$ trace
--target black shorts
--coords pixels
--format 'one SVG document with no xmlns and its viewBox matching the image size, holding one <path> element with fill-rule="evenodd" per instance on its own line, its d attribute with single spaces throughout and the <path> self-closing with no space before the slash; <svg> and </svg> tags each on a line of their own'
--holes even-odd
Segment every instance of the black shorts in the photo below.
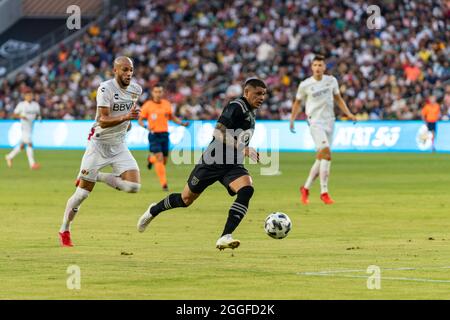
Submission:
<svg viewBox="0 0 450 320">
<path fill-rule="evenodd" d="M 150 132 L 148 136 L 149 143 L 150 147 L 149 148 L 150 152 L 154 153 L 158 153 L 162 152 L 165 157 L 168 156 L 169 148 L 169 132 L 153 133 Z"/>
<path fill-rule="evenodd" d="M 429 131 L 435 132 L 436 130 L 436 122 L 427 122 L 427 127 Z"/>
<path fill-rule="evenodd" d="M 189 177 L 187 182 L 190 189 L 193 193 L 201 194 L 206 188 L 217 181 L 226 187 L 230 195 L 234 195 L 237 194 L 229 188 L 229 184 L 236 179 L 242 176 L 249 175 L 249 173 L 246 168 L 242 165 L 228 165 L 206 164 L 197 164 L 194 168 Z"/>
</svg>

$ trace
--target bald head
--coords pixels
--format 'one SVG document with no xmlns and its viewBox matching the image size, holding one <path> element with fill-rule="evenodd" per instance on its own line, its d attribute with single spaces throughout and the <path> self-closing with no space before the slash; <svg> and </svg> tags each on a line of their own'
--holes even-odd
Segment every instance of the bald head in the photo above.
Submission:
<svg viewBox="0 0 450 320">
<path fill-rule="evenodd" d="M 116 67 L 122 65 L 129 65 L 133 66 L 133 64 L 132 60 L 128 57 L 124 56 L 119 56 L 121 57 L 117 57 L 114 61 L 114 67 Z"/>
<path fill-rule="evenodd" d="M 114 72 L 116 80 L 119 84 L 122 87 L 126 88 L 130 84 L 131 78 L 133 74 L 134 69 L 133 65 L 133 61 L 128 57 L 124 56 L 119 56 L 121 57 L 117 57 L 114 61 Z"/>
</svg>

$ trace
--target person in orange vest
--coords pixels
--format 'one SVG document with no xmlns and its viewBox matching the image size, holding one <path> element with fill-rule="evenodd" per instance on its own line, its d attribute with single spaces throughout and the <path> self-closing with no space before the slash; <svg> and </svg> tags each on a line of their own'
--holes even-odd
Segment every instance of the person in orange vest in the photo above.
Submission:
<svg viewBox="0 0 450 320">
<path fill-rule="evenodd" d="M 432 150 L 434 151 L 435 149 L 434 144 L 436 132 L 436 123 L 440 118 L 441 114 L 439 105 L 436 101 L 436 97 L 431 95 L 428 101 L 425 105 L 422 110 L 422 118 L 426 123 L 428 130 L 431 132 L 432 136 Z"/>
<path fill-rule="evenodd" d="M 148 158 L 148 162 L 147 166 L 150 170 L 154 164 L 155 170 L 160 182 L 161 186 L 164 191 L 168 191 L 165 164 L 166 166 L 169 149 L 169 142 L 168 121 L 171 120 L 177 124 L 187 127 L 190 122 L 184 122 L 173 114 L 171 104 L 168 100 L 162 98 L 163 94 L 163 87 L 159 83 L 153 86 L 151 94 L 152 96 L 151 100 L 146 101 L 142 107 L 139 119 L 138 121 L 141 126 L 149 130 L 148 138 L 150 147 L 149 148 L 150 154 Z M 147 121 L 147 126 L 144 122 L 145 118 Z"/>
</svg>

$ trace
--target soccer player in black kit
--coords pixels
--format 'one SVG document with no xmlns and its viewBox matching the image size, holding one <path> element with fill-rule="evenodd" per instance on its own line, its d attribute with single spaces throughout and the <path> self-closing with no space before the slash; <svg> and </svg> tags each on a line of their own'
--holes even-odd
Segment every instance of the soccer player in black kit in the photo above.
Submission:
<svg viewBox="0 0 450 320">
<path fill-rule="evenodd" d="M 254 161 L 259 162 L 259 153 L 249 145 L 255 126 L 255 112 L 264 102 L 267 92 L 267 86 L 263 81 L 257 78 L 249 78 L 244 85 L 244 96 L 231 101 L 224 109 L 217 122 L 213 135 L 213 139 L 203 154 L 199 162 L 194 168 L 190 175 L 182 193 L 172 193 L 158 203 L 152 203 L 139 220 L 137 226 L 139 232 L 144 232 L 149 223 L 161 212 L 171 209 L 190 206 L 208 186 L 218 181 L 225 186 L 231 196 L 237 195 L 236 199 L 232 205 L 221 237 L 217 240 L 216 247 L 220 250 L 227 248 L 235 249 L 240 245 L 240 241 L 232 238 L 232 233 L 237 227 L 247 212 L 249 203 L 254 191 L 251 177 L 243 164 L 244 157 L 248 157 Z"/>
</svg>

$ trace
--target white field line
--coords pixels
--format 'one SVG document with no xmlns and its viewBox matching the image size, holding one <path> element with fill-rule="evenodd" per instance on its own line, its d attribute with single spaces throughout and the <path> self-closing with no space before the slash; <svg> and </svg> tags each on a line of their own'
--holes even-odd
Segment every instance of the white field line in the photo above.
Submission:
<svg viewBox="0 0 450 320">
<path fill-rule="evenodd" d="M 360 275 L 346 275 L 342 273 L 346 273 L 367 272 L 363 269 L 355 269 L 353 270 L 349 269 L 347 270 L 333 270 L 314 272 L 298 272 L 297 275 L 310 276 L 324 276 L 354 278 L 367 278 L 370 276 Z M 381 276 L 381 280 L 389 280 L 410 281 L 421 282 L 444 283 L 450 283 L 450 280 L 428 279 L 419 278 L 397 277 L 389 277 Z M 450 269 L 450 266 L 442 266 L 440 267 L 412 267 L 392 268 L 388 268 L 380 269 L 381 272 L 386 270 L 393 271 L 402 271 L 421 270 L 444 269 Z"/>
</svg>

